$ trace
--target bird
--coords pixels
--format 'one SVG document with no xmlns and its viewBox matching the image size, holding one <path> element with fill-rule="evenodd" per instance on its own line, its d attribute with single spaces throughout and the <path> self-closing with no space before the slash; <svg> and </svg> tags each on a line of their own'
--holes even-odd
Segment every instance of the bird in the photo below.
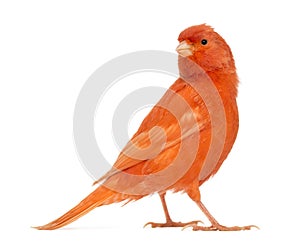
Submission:
<svg viewBox="0 0 300 244">
<path fill-rule="evenodd" d="M 58 218 L 44 225 L 33 227 L 39 230 L 53 230 L 66 226 L 94 209 L 101 206 L 120 202 L 129 203 L 153 194 L 159 194 L 166 220 L 164 223 L 149 222 L 144 226 L 159 227 L 190 227 L 195 231 L 233 231 L 248 230 L 258 226 L 253 225 L 241 226 L 229 226 L 221 225 L 213 216 L 202 202 L 199 187 L 217 173 L 233 146 L 237 136 L 239 125 L 239 115 L 236 101 L 239 81 L 232 52 L 225 40 L 210 26 L 206 24 L 201 24 L 188 27 L 180 33 L 178 38 L 179 44 L 176 49 L 178 56 L 179 77 L 169 88 L 144 119 L 136 132 L 120 152 L 114 164 L 110 170 L 94 183 L 97 187 L 76 206 Z M 167 192 L 181 192 L 186 193 L 205 215 L 211 224 L 210 226 L 199 225 L 200 221 L 193 221 L 185 223 L 172 221 L 165 198 Z"/>
</svg>

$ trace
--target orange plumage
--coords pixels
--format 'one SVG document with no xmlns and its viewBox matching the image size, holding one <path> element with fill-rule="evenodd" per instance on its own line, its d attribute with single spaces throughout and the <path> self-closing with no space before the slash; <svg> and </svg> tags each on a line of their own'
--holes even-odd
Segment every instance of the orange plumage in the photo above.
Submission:
<svg viewBox="0 0 300 244">
<path fill-rule="evenodd" d="M 178 39 L 180 43 L 178 47 L 180 76 L 146 117 L 133 137 L 121 152 L 112 169 L 95 183 L 101 183 L 99 187 L 76 206 L 61 217 L 43 226 L 35 227 L 42 230 L 53 230 L 67 225 L 93 209 L 100 206 L 117 202 L 137 200 L 145 196 L 155 193 L 160 195 L 166 217 L 166 223 L 148 223 L 155 227 L 193 226 L 193 230 L 242 230 L 251 229 L 252 226 L 235 227 L 226 227 L 219 224 L 206 209 L 200 199 L 199 187 L 208 179 L 217 172 L 233 146 L 238 131 L 239 121 L 236 101 L 238 81 L 234 60 L 230 49 L 222 37 L 207 25 L 199 25 L 187 28 L 180 34 Z M 168 212 L 164 196 L 168 190 L 176 192 L 181 191 L 186 192 L 207 216 L 213 226 L 208 227 L 198 226 L 196 221 L 185 223 L 177 223 L 172 221 Z M 203 93 L 211 81 L 216 90 L 220 101 L 215 103 L 214 98 L 204 98 Z M 212 121 L 212 114 L 223 113 L 225 123 Z M 210 152 L 213 140 L 223 142 L 214 144 L 214 152 L 220 152 L 216 157 Z M 199 95 L 199 88 L 203 92 Z"/>
</svg>

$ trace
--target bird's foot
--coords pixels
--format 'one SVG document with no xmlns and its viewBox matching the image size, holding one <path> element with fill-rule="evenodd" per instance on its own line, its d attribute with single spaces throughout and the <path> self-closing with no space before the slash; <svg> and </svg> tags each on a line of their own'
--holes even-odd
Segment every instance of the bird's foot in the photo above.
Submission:
<svg viewBox="0 0 300 244">
<path fill-rule="evenodd" d="M 198 220 L 197 221 L 193 221 L 185 223 L 179 222 L 168 221 L 165 223 L 159 223 L 149 222 L 144 225 L 144 227 L 145 227 L 149 225 L 153 228 L 157 228 L 160 227 L 158 228 L 169 227 L 182 227 L 195 225 L 196 227 L 198 223 L 203 223 L 202 221 Z"/>
<path fill-rule="evenodd" d="M 183 230 L 187 228 L 192 227 L 192 230 L 195 231 L 234 231 L 251 230 L 252 228 L 256 228 L 259 229 L 259 227 L 255 225 L 241 226 L 235 226 L 229 227 L 218 224 L 207 227 L 205 226 L 199 226 L 196 224 L 190 224 L 183 227 Z"/>
</svg>

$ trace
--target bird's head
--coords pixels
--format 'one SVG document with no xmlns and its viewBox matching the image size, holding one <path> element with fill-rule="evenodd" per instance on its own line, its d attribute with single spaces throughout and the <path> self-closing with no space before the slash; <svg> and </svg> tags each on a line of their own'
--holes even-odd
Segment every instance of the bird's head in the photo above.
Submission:
<svg viewBox="0 0 300 244">
<path fill-rule="evenodd" d="M 180 57 L 188 58 L 190 60 L 196 62 L 200 67 L 206 71 L 215 71 L 220 70 L 224 72 L 235 72 L 235 66 L 233 56 L 231 52 L 230 48 L 222 37 L 217 33 L 208 25 L 203 24 L 190 27 L 181 32 L 178 38 L 179 44 L 176 50 Z"/>
</svg>

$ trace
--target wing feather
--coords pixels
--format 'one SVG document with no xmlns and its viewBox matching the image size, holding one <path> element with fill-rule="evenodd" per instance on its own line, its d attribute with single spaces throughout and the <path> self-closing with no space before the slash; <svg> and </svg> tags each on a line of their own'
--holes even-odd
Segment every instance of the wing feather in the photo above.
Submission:
<svg viewBox="0 0 300 244">
<path fill-rule="evenodd" d="M 145 118 L 137 131 L 121 152 L 111 170 L 109 171 L 94 183 L 95 184 L 107 179 L 119 172 L 127 170 L 138 165 L 147 163 L 150 161 L 154 162 L 154 158 L 162 154 L 168 154 L 168 150 L 175 146 L 178 146 L 182 141 L 196 133 L 198 133 L 205 128 L 206 124 L 210 122 L 208 118 L 199 117 L 201 113 L 201 109 L 193 111 L 191 110 L 187 110 L 185 106 L 180 106 L 177 101 L 175 104 L 177 93 L 188 92 L 184 90 L 187 89 L 186 83 L 179 79 L 178 81 L 174 83 L 157 104 L 149 113 Z M 166 105 L 176 107 L 176 113 L 180 115 L 179 119 L 176 119 L 176 116 L 166 109 Z"/>
</svg>

